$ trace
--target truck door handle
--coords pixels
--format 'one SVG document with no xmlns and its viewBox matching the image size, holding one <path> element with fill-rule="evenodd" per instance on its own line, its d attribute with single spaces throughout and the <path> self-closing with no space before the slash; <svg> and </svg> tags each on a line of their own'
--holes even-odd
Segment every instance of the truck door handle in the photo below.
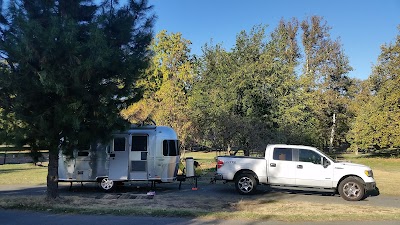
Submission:
<svg viewBox="0 0 400 225">
<path fill-rule="evenodd" d="M 276 163 L 270 163 L 271 168 L 272 167 L 276 167 Z"/>
<path fill-rule="evenodd" d="M 298 169 L 302 169 L 304 167 L 301 165 L 297 165 L 297 167 Z"/>
</svg>

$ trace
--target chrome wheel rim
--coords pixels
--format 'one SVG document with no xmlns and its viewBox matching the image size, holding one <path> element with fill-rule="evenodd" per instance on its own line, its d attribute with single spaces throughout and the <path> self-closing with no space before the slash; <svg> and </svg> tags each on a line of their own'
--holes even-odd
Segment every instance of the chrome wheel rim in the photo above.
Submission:
<svg viewBox="0 0 400 225">
<path fill-rule="evenodd" d="M 114 185 L 112 180 L 110 180 L 107 178 L 103 178 L 101 182 L 101 187 L 105 190 L 110 190 L 113 186 Z"/>
<path fill-rule="evenodd" d="M 356 198 L 360 196 L 362 190 L 360 186 L 357 183 L 353 182 L 347 182 L 343 187 L 343 193 L 347 196 L 345 197 L 352 198 Z"/>
<path fill-rule="evenodd" d="M 243 177 L 239 180 L 238 185 L 239 189 L 244 193 L 248 193 L 252 191 L 254 184 L 252 180 L 248 177 Z"/>
</svg>

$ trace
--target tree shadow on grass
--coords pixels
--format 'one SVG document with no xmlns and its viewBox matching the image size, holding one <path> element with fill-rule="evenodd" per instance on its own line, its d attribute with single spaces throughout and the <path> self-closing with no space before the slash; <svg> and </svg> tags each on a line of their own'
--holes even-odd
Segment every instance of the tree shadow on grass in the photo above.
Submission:
<svg viewBox="0 0 400 225">
<path fill-rule="evenodd" d="M 0 173 L 3 174 L 11 173 L 16 172 L 20 172 L 32 170 L 41 169 L 43 169 L 39 167 L 47 167 L 45 166 L 30 167 L 28 168 L 6 168 L 8 169 L 2 168 L 2 165 L 0 165 Z"/>
</svg>

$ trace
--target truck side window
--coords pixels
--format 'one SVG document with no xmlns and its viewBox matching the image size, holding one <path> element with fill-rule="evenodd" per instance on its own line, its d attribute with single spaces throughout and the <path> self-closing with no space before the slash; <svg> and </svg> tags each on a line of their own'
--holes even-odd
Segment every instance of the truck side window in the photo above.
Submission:
<svg viewBox="0 0 400 225">
<path fill-rule="evenodd" d="M 178 156 L 180 154 L 179 151 L 179 144 L 177 140 L 164 140 L 163 143 L 163 155 L 166 156 Z"/>
<path fill-rule="evenodd" d="M 292 161 L 292 149 L 288 148 L 275 148 L 273 154 L 273 159 L 275 160 L 279 160 Z"/>
<path fill-rule="evenodd" d="M 299 161 L 304 162 L 310 162 L 316 164 L 321 164 L 321 155 L 313 151 L 304 149 L 299 149 Z"/>
</svg>

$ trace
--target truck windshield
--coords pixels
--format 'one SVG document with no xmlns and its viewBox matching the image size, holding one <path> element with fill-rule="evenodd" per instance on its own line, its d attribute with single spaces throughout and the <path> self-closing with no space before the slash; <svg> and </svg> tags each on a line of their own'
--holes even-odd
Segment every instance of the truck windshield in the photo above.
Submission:
<svg viewBox="0 0 400 225">
<path fill-rule="evenodd" d="M 336 163 L 337 161 L 328 155 L 324 153 L 318 149 L 317 149 L 323 156 L 327 158 Z"/>
</svg>

